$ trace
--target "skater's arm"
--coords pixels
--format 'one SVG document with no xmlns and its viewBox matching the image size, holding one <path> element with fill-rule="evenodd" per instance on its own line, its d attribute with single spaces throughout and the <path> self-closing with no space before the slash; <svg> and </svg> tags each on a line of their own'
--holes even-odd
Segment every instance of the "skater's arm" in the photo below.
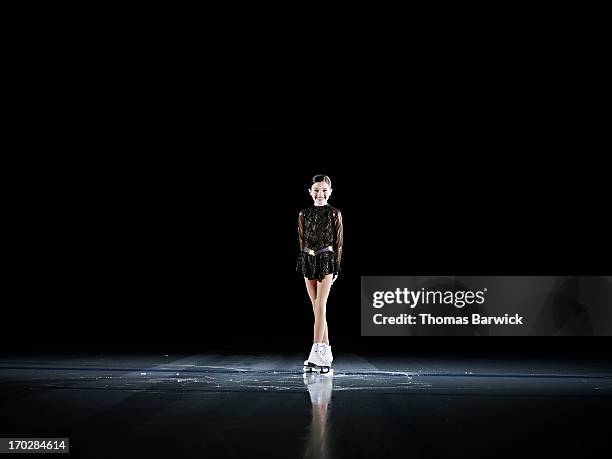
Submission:
<svg viewBox="0 0 612 459">
<path fill-rule="evenodd" d="M 337 255 L 338 266 L 340 266 L 342 256 L 343 242 L 343 223 L 341 211 L 337 210 L 334 216 L 334 220 L 336 233 L 334 239 L 334 250 Z"/>
<path fill-rule="evenodd" d="M 300 252 L 302 252 L 304 248 L 304 214 L 302 211 L 299 213 L 298 220 L 298 228 L 299 246 Z"/>
</svg>

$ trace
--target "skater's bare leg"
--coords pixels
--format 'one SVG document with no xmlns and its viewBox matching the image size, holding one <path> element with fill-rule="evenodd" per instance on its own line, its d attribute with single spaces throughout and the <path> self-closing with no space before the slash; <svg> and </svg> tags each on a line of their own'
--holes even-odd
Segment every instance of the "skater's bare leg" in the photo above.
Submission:
<svg viewBox="0 0 612 459">
<path fill-rule="evenodd" d="M 304 279 L 308 295 L 310 299 L 313 306 L 314 311 L 314 307 L 317 293 L 317 281 L 313 279 L 314 280 L 311 280 L 305 277 Z"/>
<path fill-rule="evenodd" d="M 325 324 L 323 340 L 322 342 L 323 342 L 328 345 L 329 345 L 328 330 L 327 322 L 325 319 Z"/>
<path fill-rule="evenodd" d="M 326 325 L 326 305 L 332 283 L 332 274 L 327 274 L 317 285 L 317 291 L 314 311 L 315 315 L 314 336 L 314 342 L 324 342 Z"/>
<path fill-rule="evenodd" d="M 307 278 L 304 278 L 306 286 L 307 291 L 313 308 L 313 313 L 315 317 L 315 323 L 316 321 L 316 301 L 318 288 L 316 280 L 311 280 Z M 323 342 L 329 345 L 327 321 L 325 319 L 324 328 Z M 313 336 L 316 336 L 316 326 L 313 332 Z M 313 339 L 313 343 L 318 342 Z M 318 284 L 321 285 L 321 283 Z"/>
</svg>

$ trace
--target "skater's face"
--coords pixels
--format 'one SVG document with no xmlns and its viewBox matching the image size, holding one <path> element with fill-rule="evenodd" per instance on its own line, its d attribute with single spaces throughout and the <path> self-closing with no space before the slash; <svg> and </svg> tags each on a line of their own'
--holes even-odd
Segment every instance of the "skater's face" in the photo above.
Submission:
<svg viewBox="0 0 612 459">
<path fill-rule="evenodd" d="M 317 182 L 312 185 L 309 192 L 314 202 L 315 206 L 323 206 L 327 204 L 327 201 L 332 192 L 332 190 L 329 186 L 325 181 L 320 181 L 322 182 Z"/>
</svg>

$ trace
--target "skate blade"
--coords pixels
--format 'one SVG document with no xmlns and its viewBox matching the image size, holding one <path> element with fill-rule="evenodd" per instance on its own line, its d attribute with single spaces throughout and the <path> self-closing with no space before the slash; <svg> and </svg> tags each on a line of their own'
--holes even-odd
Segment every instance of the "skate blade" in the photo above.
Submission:
<svg viewBox="0 0 612 459">
<path fill-rule="evenodd" d="M 333 373 L 333 369 L 330 368 L 332 367 L 320 367 L 309 363 L 309 365 L 303 367 L 303 371 L 309 373 L 315 373 L 324 375 L 328 374 Z"/>
</svg>

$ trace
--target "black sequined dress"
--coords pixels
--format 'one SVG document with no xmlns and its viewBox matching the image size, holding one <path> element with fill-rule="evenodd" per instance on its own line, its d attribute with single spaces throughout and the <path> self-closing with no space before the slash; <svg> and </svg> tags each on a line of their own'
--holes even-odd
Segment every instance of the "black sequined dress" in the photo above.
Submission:
<svg viewBox="0 0 612 459">
<path fill-rule="evenodd" d="M 328 274 L 338 274 L 340 270 L 340 264 L 342 256 L 343 238 L 343 227 L 341 211 L 329 205 L 319 206 L 312 206 L 299 212 L 298 223 L 298 230 L 300 254 L 297 260 L 297 270 L 306 278 L 320 280 Z M 325 252 L 314 255 L 304 252 L 304 248 L 311 249 L 315 252 L 329 246 L 333 247 L 333 252 Z"/>
</svg>

